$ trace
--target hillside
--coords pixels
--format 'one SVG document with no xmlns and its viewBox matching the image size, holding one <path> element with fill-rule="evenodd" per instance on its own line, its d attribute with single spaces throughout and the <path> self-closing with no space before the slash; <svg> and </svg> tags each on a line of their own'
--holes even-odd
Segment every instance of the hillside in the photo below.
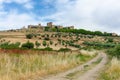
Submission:
<svg viewBox="0 0 120 80">
<path fill-rule="evenodd" d="M 106 51 L 112 49 L 114 50 L 108 51 L 109 55 L 115 56 L 118 57 L 118 53 L 115 51 L 119 50 L 119 46 L 117 49 L 116 46 L 120 44 L 120 37 L 117 35 L 112 33 L 108 33 L 99 31 L 90 31 L 82 29 L 74 29 L 64 28 L 64 27 L 59 29 L 55 27 L 53 28 L 44 27 L 48 29 L 47 30 L 45 29 L 41 31 L 38 26 L 37 28 L 31 27 L 33 28 L 30 28 L 14 30 L 1 31 L 0 34 L 0 50 L 1 56 L 0 54 L 1 60 L 0 58 L 1 64 L 1 68 L 2 70 L 0 74 L 1 80 L 29 80 L 29 79 L 34 80 L 56 80 L 60 79 L 69 80 L 75 80 L 84 79 L 89 80 L 87 79 L 95 80 L 100 75 L 100 70 L 105 70 L 104 67 L 109 66 L 105 64 L 107 63 L 111 64 L 108 62 L 106 53 L 102 52 L 104 50 Z M 106 73 L 101 73 L 101 75 L 104 74 L 110 75 Z M 16 74 L 17 76 L 15 77 L 12 76 Z M 100 79 L 104 78 L 104 76 L 103 75 Z M 48 75 L 53 75 L 49 77 Z M 59 75 L 54 75 L 54 74 L 58 74 Z M 100 50 L 98 51 L 95 50 Z"/>
<path fill-rule="evenodd" d="M 0 34 L 0 39 L 1 43 L 7 42 L 12 43 L 20 42 L 21 46 L 24 42 L 25 44 L 28 40 L 29 41 L 35 44 L 34 48 L 41 48 L 50 47 L 54 49 L 52 50 L 59 50 L 61 48 L 69 48 L 73 50 L 76 50 L 80 48 L 85 48 L 86 46 L 89 47 L 93 46 L 97 48 L 97 46 L 101 47 L 102 48 L 106 48 L 113 47 L 116 45 L 114 44 L 119 44 L 120 42 L 120 37 L 117 35 L 112 35 L 112 33 L 103 33 L 99 31 L 90 31 L 82 29 L 70 29 L 64 28 L 60 29 L 54 28 L 49 28 L 49 30 L 47 31 L 43 30 L 45 31 L 38 32 L 39 28 L 33 28 L 29 29 L 29 28 L 24 30 L 22 29 L 17 30 L 19 31 L 15 30 L 1 31 Z M 36 41 L 40 44 L 38 47 L 35 45 Z M 26 37 L 28 36 L 26 35 L 30 35 L 31 37 L 30 39 Z M 43 42 L 47 43 L 45 44 L 47 45 L 43 45 Z M 54 31 L 51 31 L 52 30 Z"/>
</svg>

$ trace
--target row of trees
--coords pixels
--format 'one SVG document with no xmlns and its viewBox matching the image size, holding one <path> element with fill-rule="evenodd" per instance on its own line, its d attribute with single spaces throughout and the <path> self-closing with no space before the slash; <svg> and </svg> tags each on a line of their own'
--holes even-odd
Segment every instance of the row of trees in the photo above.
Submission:
<svg viewBox="0 0 120 80">
<path fill-rule="evenodd" d="M 5 42 L 1 44 L 0 45 L 1 50 L 2 49 L 36 49 L 36 48 L 34 48 L 34 43 L 27 41 L 27 42 L 23 44 L 22 43 L 22 46 L 20 42 L 13 43 Z M 61 48 L 57 51 L 61 52 L 65 52 L 64 53 L 72 50 L 68 48 Z M 49 47 L 46 47 L 42 49 L 38 49 L 38 47 L 37 50 L 52 51 L 53 51 L 53 49 Z M 35 44 L 37 46 L 41 45 L 40 44 L 40 43 L 36 41 Z M 21 47 L 19 46 L 21 45 Z M 44 42 L 44 44 L 45 44 L 45 43 Z"/>
<path fill-rule="evenodd" d="M 73 43 L 77 41 L 73 40 L 67 41 L 59 39 L 58 38 L 58 42 L 63 45 L 67 46 L 71 46 L 76 48 L 80 48 L 81 46 L 78 44 Z"/>
<path fill-rule="evenodd" d="M 105 36 L 112 36 L 112 33 L 110 33 L 104 32 L 104 33 L 100 31 L 91 31 L 83 29 L 72 29 L 64 28 L 60 29 L 56 28 L 53 28 L 52 31 L 55 32 L 63 32 L 72 33 L 79 34 L 92 35 Z"/>
<path fill-rule="evenodd" d="M 80 45 L 76 44 L 73 43 L 79 40 L 80 40 L 77 36 L 76 38 L 77 39 L 72 41 L 70 40 L 71 41 L 66 41 L 59 39 L 58 40 L 59 43 L 65 46 L 70 46 L 78 48 L 80 48 Z M 44 40 L 42 44 L 44 45 L 42 46 L 49 46 L 50 43 L 51 46 L 53 43 L 54 42 L 50 40 L 49 35 L 47 34 L 45 35 L 44 36 Z M 27 33 L 26 38 L 31 39 L 33 36 L 33 34 L 28 34 Z M 37 42 L 35 42 L 36 47 L 38 48 L 41 44 Z M 59 37 L 62 35 L 60 34 L 55 34 Z M 49 45 L 46 41 L 50 41 L 49 43 Z"/>
<path fill-rule="evenodd" d="M 37 40 L 35 43 L 35 44 L 31 42 L 27 41 L 27 42 L 22 44 L 19 42 L 14 43 L 6 42 L 0 43 L 0 48 L 5 49 L 17 49 L 21 47 L 21 48 L 25 48 L 30 49 L 34 48 L 35 45 L 37 49 L 40 45 L 41 47 L 41 42 L 40 44 Z M 43 46 L 48 47 L 48 43 L 44 40 L 42 43 Z M 49 44 L 52 45 L 53 43 L 53 41 L 49 41 Z M 21 45 L 21 46 L 20 47 L 20 45 Z"/>
<path fill-rule="evenodd" d="M 13 43 L 5 42 L 0 44 L 0 48 L 4 49 L 8 49 L 19 48 L 19 47 L 21 43 L 19 42 Z"/>
<path fill-rule="evenodd" d="M 22 46 L 20 42 L 13 43 L 5 42 L 0 44 L 0 48 L 5 49 L 16 49 L 23 48 L 30 49 L 34 48 L 34 44 L 28 41 L 27 42 L 23 44 L 22 43 Z M 21 47 L 19 46 L 21 45 Z"/>
<path fill-rule="evenodd" d="M 115 44 L 111 43 L 106 43 L 94 42 L 87 42 L 86 40 L 83 44 L 88 46 L 92 46 L 102 48 L 111 48 L 115 47 Z"/>
</svg>

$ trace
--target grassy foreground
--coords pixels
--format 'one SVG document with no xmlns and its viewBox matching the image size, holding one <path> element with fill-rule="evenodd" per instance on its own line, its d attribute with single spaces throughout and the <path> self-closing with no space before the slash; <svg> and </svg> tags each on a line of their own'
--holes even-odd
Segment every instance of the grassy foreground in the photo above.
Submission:
<svg viewBox="0 0 120 80">
<path fill-rule="evenodd" d="M 54 55 L 56 54 L 27 54 L 29 55 L 23 54 L 0 54 L 0 80 L 26 80 L 30 79 L 30 80 L 34 78 L 34 77 L 43 76 L 48 75 L 46 74 L 51 74 L 64 71 L 68 69 L 72 68 L 89 60 L 93 58 L 90 53 L 90 55 L 86 53 L 85 54 L 85 50 L 84 53 L 80 54 L 76 53 L 66 53 L 66 55 L 62 54 L 63 53 L 58 54 Z"/>
<path fill-rule="evenodd" d="M 120 60 L 116 59 L 118 58 L 113 58 L 108 66 L 106 71 L 104 73 L 103 71 L 99 80 L 120 80 Z"/>
</svg>

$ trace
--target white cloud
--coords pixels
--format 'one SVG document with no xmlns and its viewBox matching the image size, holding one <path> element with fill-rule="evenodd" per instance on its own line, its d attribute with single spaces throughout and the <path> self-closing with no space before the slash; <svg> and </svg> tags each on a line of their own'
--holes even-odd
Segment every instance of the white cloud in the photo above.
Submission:
<svg viewBox="0 0 120 80">
<path fill-rule="evenodd" d="M 27 3 L 26 4 L 25 2 L 24 7 L 28 9 L 33 9 L 33 3 L 31 2 Z"/>
<path fill-rule="evenodd" d="M 20 4 L 30 2 L 32 0 L 0 0 L 0 3 L 8 3 L 15 2 Z"/>
<path fill-rule="evenodd" d="M 20 14 L 15 11 L 12 11 L 4 15 L 1 16 L 5 16 L 0 18 L 0 23 L 1 29 L 9 29 L 20 28 L 24 26 L 27 26 L 29 24 L 37 24 L 38 21 L 35 20 L 33 14 L 31 18 L 31 14 L 27 15 L 29 14 Z M 2 28 L 2 26 L 3 26 L 3 27 Z"/>
<path fill-rule="evenodd" d="M 58 24 L 75 25 L 77 29 L 78 28 L 85 28 L 91 30 L 99 30 L 111 32 L 118 32 L 120 33 L 119 31 L 120 29 L 119 25 L 120 21 L 120 15 L 119 17 L 120 11 L 120 0 L 73 0 L 71 3 L 71 0 L 56 0 L 56 4 L 55 6 L 57 10 L 58 11 L 54 14 L 50 16 L 47 16 L 47 18 L 54 19 Z"/>
<path fill-rule="evenodd" d="M 46 4 L 54 4 L 52 5 L 56 8 L 56 12 L 54 14 L 46 16 L 41 16 L 40 20 L 38 21 L 34 18 L 36 17 L 34 13 L 32 14 L 20 14 L 16 12 L 12 13 L 7 13 L 3 11 L 2 12 L 2 7 L 0 7 L 0 26 L 20 26 L 20 27 L 24 25 L 33 24 L 40 22 L 47 22 L 44 20 L 49 19 L 53 19 L 55 22 L 55 24 L 59 24 L 67 26 L 70 25 L 75 25 L 77 29 L 78 28 L 83 28 L 91 30 L 98 30 L 111 32 L 115 32 L 120 33 L 119 31 L 120 29 L 119 25 L 120 21 L 120 15 L 119 17 L 120 11 L 120 0 L 41 0 Z M 27 8 L 29 9 L 33 8 L 33 5 L 35 5 L 31 3 L 31 0 L 22 0 L 24 1 L 18 0 L 0 0 L 0 5 L 4 2 L 13 2 L 13 1 L 20 4 L 24 5 L 26 9 Z M 38 15 L 37 17 L 39 17 Z"/>
<path fill-rule="evenodd" d="M 1 4 L 6 3 L 10 3 L 14 2 L 18 4 L 22 4 L 21 5 L 28 9 L 32 9 L 33 8 L 33 4 L 32 0 L 0 0 L 0 6 L 4 6 Z"/>
<path fill-rule="evenodd" d="M 5 11 L 4 8 L 3 2 L 4 3 L 10 3 L 14 2 L 18 4 L 20 4 L 26 8 L 29 9 L 33 8 L 32 2 L 29 0 L 22 0 L 24 1 L 18 0 L 0 0 L 0 30 L 9 29 L 20 28 L 24 26 L 27 26 L 29 24 L 34 24 L 38 22 L 38 21 L 35 20 L 35 15 L 34 14 L 22 13 L 18 13 L 18 10 L 13 9 L 9 11 Z"/>
</svg>

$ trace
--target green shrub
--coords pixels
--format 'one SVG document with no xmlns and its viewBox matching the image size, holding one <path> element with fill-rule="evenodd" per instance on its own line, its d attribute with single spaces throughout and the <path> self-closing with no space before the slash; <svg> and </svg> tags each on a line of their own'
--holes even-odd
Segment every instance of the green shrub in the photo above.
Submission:
<svg viewBox="0 0 120 80">
<path fill-rule="evenodd" d="M 49 47 L 47 47 L 42 50 L 48 51 L 52 51 L 53 49 Z"/>
<path fill-rule="evenodd" d="M 33 34 L 27 34 L 26 37 L 28 39 L 32 39 L 33 38 Z"/>
<path fill-rule="evenodd" d="M 111 48 L 115 47 L 115 44 L 113 43 L 106 43 L 94 42 L 85 42 L 87 41 L 83 42 L 84 45 L 97 47 L 102 48 Z"/>
<path fill-rule="evenodd" d="M 45 37 L 44 40 L 50 40 L 50 38 L 49 37 Z"/>
<path fill-rule="evenodd" d="M 37 48 L 41 45 L 37 40 L 35 43 L 35 44 Z"/>
<path fill-rule="evenodd" d="M 43 43 L 43 46 L 45 46 L 47 45 L 46 41 L 43 41 L 42 45 Z"/>
<path fill-rule="evenodd" d="M 107 42 L 113 42 L 113 38 L 108 38 Z"/>
<path fill-rule="evenodd" d="M 5 42 L 6 43 L 2 43 L 0 46 L 0 48 L 5 49 L 18 49 L 20 45 L 20 42 L 13 43 Z"/>
<path fill-rule="evenodd" d="M 31 42 L 27 41 L 26 43 L 22 44 L 21 48 L 29 49 L 33 49 L 34 48 L 34 44 Z"/>
<path fill-rule="evenodd" d="M 53 41 L 50 41 L 50 45 L 54 44 L 53 43 Z"/>
<path fill-rule="evenodd" d="M 65 45 L 64 41 L 63 43 L 62 41 L 62 45 Z"/>
<path fill-rule="evenodd" d="M 46 26 L 44 30 L 45 31 L 49 31 L 50 29 L 51 28 Z"/>
<path fill-rule="evenodd" d="M 57 51 L 61 52 L 65 52 L 64 53 L 72 50 L 68 48 L 61 48 Z"/>
<path fill-rule="evenodd" d="M 69 45 L 70 46 L 77 48 L 78 48 L 82 47 L 78 44 L 75 44 L 70 42 Z"/>
<path fill-rule="evenodd" d="M 117 47 L 111 49 L 107 51 L 109 55 L 114 56 L 118 58 L 120 58 L 120 45 L 115 46 Z"/>
</svg>

